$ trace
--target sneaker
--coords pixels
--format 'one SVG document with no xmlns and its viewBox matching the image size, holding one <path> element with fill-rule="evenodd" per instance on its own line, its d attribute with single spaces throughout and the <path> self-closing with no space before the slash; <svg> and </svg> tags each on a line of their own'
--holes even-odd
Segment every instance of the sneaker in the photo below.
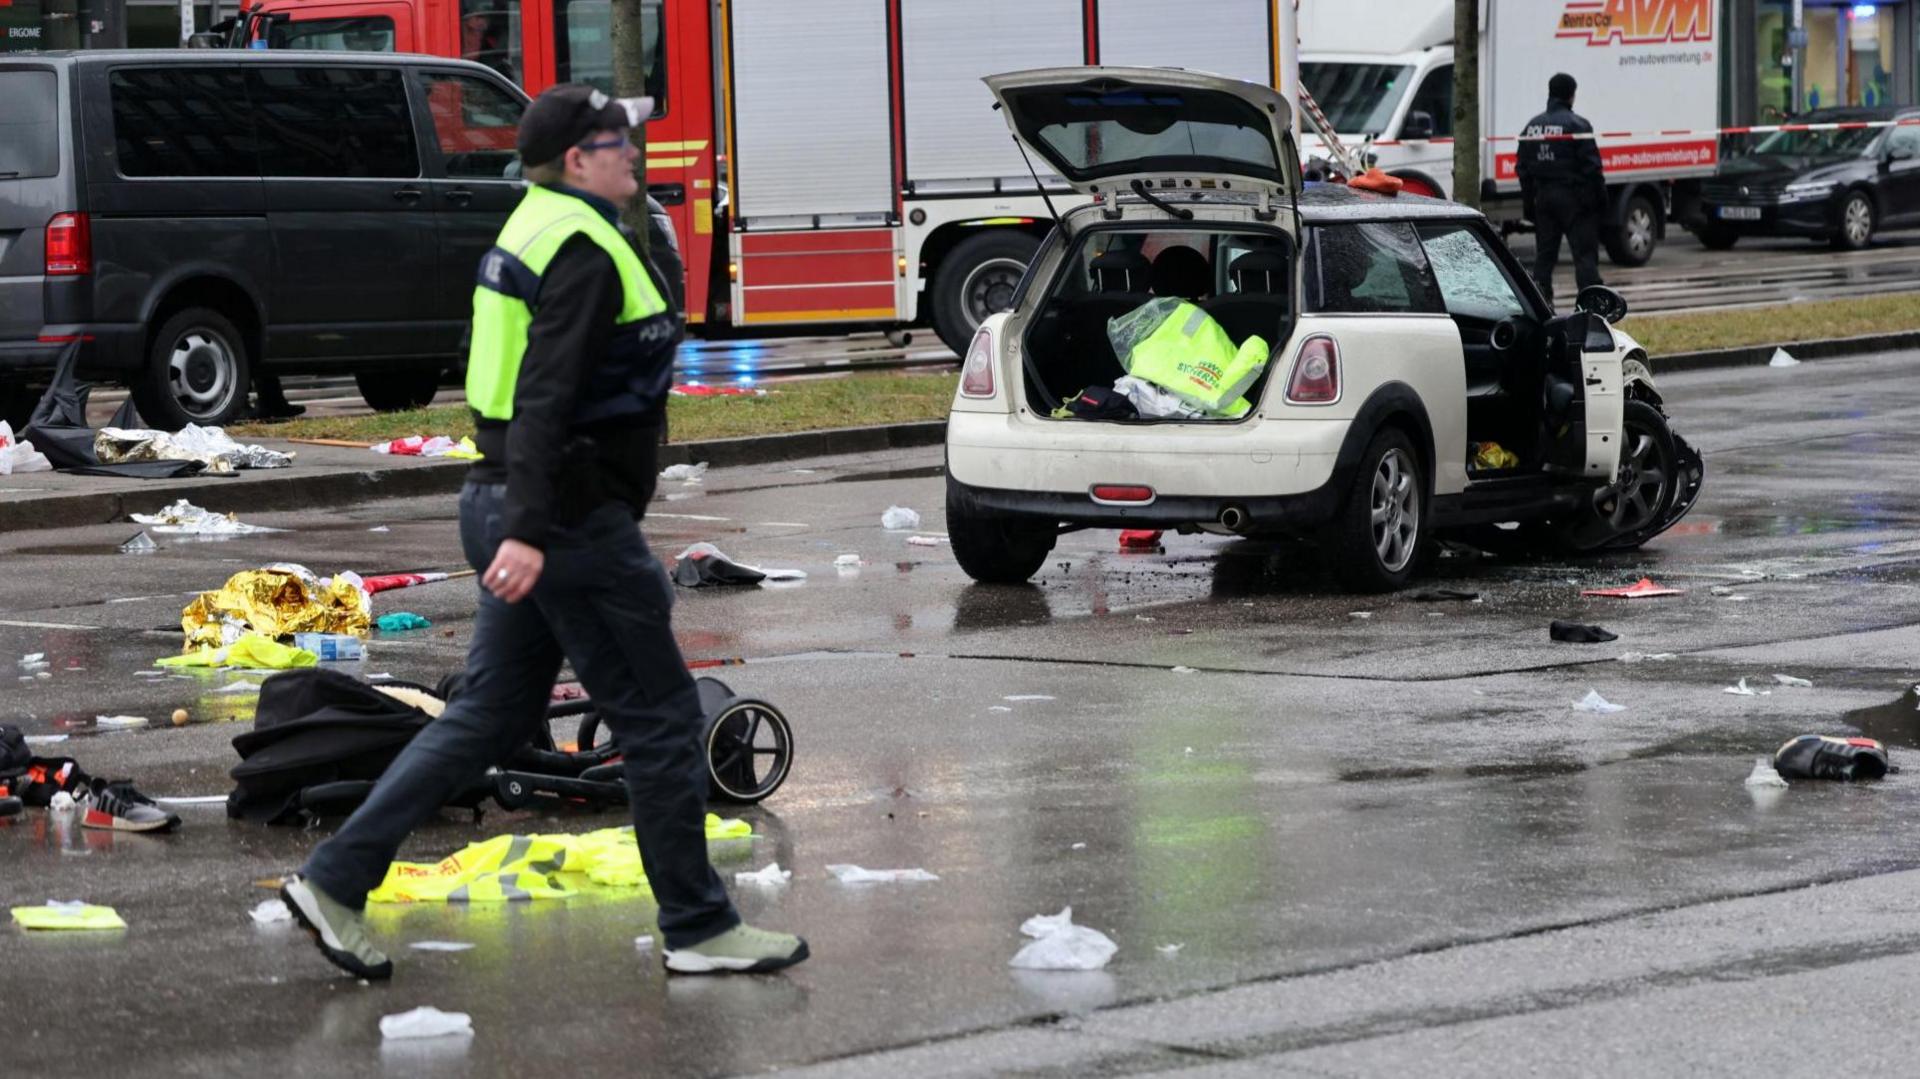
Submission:
<svg viewBox="0 0 1920 1079">
<path fill-rule="evenodd" d="M 810 953 L 806 942 L 796 935 L 766 931 L 742 923 L 717 936 L 690 947 L 666 950 L 664 956 L 665 967 L 669 972 L 686 974 L 765 973 L 792 966 L 808 958 Z"/>
<path fill-rule="evenodd" d="M 321 952 L 330 962 L 356 976 L 373 980 L 384 980 L 391 977 L 393 965 L 390 959 L 371 944 L 366 935 L 363 918 L 359 913 L 333 900 L 296 873 L 284 879 L 279 894 L 298 923 L 312 936 Z"/>
<path fill-rule="evenodd" d="M 94 779 L 89 793 L 82 800 L 83 810 L 82 825 L 87 828 L 137 832 L 169 832 L 180 825 L 182 819 L 177 815 L 163 810 L 151 799 L 137 791 L 129 780 L 111 781 Z"/>
</svg>

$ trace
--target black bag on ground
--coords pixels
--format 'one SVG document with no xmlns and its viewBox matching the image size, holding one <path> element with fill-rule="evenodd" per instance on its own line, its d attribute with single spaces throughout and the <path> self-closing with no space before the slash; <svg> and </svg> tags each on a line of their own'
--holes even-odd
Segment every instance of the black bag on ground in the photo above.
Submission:
<svg viewBox="0 0 1920 1079">
<path fill-rule="evenodd" d="M 76 372 L 80 342 L 75 341 L 62 353 L 52 382 L 36 406 L 19 438 L 31 441 L 56 470 L 83 474 L 129 478 L 170 478 L 198 474 L 205 466 L 196 461 L 148 461 L 105 464 L 99 461 L 94 448 L 96 431 L 88 424 L 85 413 L 92 386 L 78 379 Z M 109 421 L 108 426 L 136 429 L 146 428 L 130 397 Z"/>
<path fill-rule="evenodd" d="M 229 772 L 237 785 L 227 798 L 228 816 L 268 823 L 293 823 L 301 820 L 300 793 L 307 788 L 338 781 L 376 781 L 403 747 L 432 719 L 428 714 L 343 673 L 311 667 L 274 674 L 262 684 L 253 730 L 235 737 L 232 744 L 243 760 Z"/>
</svg>

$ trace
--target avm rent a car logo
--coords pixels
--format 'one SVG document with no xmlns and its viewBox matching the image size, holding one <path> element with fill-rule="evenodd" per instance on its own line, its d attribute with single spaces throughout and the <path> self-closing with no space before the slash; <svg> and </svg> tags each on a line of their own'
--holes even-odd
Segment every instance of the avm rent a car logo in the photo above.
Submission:
<svg viewBox="0 0 1920 1079">
<path fill-rule="evenodd" d="M 1556 34 L 1557 38 L 1585 39 L 1589 46 L 1599 47 L 1611 44 L 1650 44 L 1713 41 L 1713 0 L 1572 0 L 1565 4 Z"/>
</svg>

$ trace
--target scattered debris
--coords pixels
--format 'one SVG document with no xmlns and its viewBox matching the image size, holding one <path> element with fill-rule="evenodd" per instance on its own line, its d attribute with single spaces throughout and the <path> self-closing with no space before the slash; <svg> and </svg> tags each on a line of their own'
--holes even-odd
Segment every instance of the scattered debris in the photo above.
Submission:
<svg viewBox="0 0 1920 1079">
<path fill-rule="evenodd" d="M 373 452 L 387 455 L 432 458 L 444 457 L 467 460 L 478 460 L 483 456 L 471 438 L 464 436 L 456 442 L 447 436 L 436 436 L 428 437 L 416 435 L 377 444 L 370 447 Z"/>
<path fill-rule="evenodd" d="M 370 533 L 389 533 L 391 530 L 389 526 L 376 526 L 366 529 Z"/>
<path fill-rule="evenodd" d="M 88 904 L 82 901 L 48 900 L 43 906 L 20 906 L 11 908 L 12 919 L 27 930 L 106 930 L 127 928 L 126 924 L 113 908 Z"/>
<path fill-rule="evenodd" d="M 189 423 L 177 432 L 103 427 L 94 437 L 94 453 L 102 465 L 150 461 L 199 461 L 208 473 L 225 474 L 244 469 L 270 469 L 290 467 L 295 454 L 265 449 L 257 445 L 239 443 L 218 427 L 203 427 Z"/>
<path fill-rule="evenodd" d="M 939 877 L 921 868 L 874 870 L 846 864 L 831 864 L 824 867 L 842 883 L 849 884 L 914 882 L 928 882 L 939 881 Z"/>
<path fill-rule="evenodd" d="M 735 883 L 774 887 L 787 884 L 792 879 L 792 872 L 781 868 L 778 863 L 774 862 L 760 870 L 752 872 L 735 872 Z"/>
<path fill-rule="evenodd" d="M 96 728 L 117 729 L 131 729 L 146 726 L 150 723 L 148 717 L 129 715 L 96 715 L 95 720 Z"/>
<path fill-rule="evenodd" d="M 1368 611 L 1351 611 L 1348 617 L 1361 620 L 1367 620 L 1374 617 L 1374 612 Z"/>
<path fill-rule="evenodd" d="M 1777 771 L 1784 777 L 1799 779 L 1807 778 L 1846 781 L 1879 779 L 1899 770 L 1892 766 L 1882 743 L 1874 739 L 1859 737 L 1844 738 L 1811 734 L 1791 738 L 1776 751 L 1773 762 Z"/>
<path fill-rule="evenodd" d="M 153 533 L 164 535 L 238 535 L 279 532 L 284 530 L 267 527 L 245 524 L 231 514 L 217 514 L 200 507 L 184 499 L 180 499 L 153 514 L 130 514 L 134 522 L 150 526 Z"/>
<path fill-rule="evenodd" d="M 1584 597 L 1639 599 L 1681 595 L 1685 594 L 1685 590 L 1658 585 L 1650 578 L 1644 577 L 1631 586 L 1584 590 L 1579 594 Z"/>
<path fill-rule="evenodd" d="M 1057 699 L 1051 695 L 1029 694 L 1024 695 L 1012 695 L 1004 696 L 1003 700 L 1010 702 L 1037 701 L 1052 701 Z"/>
<path fill-rule="evenodd" d="M 432 572 L 387 574 L 365 577 L 358 582 L 361 590 L 370 596 L 386 591 L 444 581 L 458 577 L 472 576 L 474 571 L 463 571 L 455 573 Z"/>
<path fill-rule="evenodd" d="M 865 564 L 858 554 L 850 553 L 837 556 L 833 564 L 837 567 L 857 567 Z"/>
<path fill-rule="evenodd" d="M 470 1014 L 465 1013 L 445 1012 L 430 1006 L 421 1006 L 410 1011 L 382 1017 L 379 1024 L 382 1037 L 390 1040 L 431 1038 L 453 1036 L 469 1036 L 473 1033 Z"/>
<path fill-rule="evenodd" d="M 1743 784 L 1750 788 L 1784 788 L 1788 785 L 1775 768 L 1770 758 L 1763 756 L 1758 756 L 1750 773 Z"/>
<path fill-rule="evenodd" d="M 701 483 L 709 466 L 707 461 L 693 464 L 677 464 L 669 466 L 660 473 L 660 479 L 664 481 L 675 481 L 691 484 Z"/>
<path fill-rule="evenodd" d="M 52 735 L 29 735 L 24 737 L 27 744 L 55 744 L 67 741 L 71 735 L 65 734 L 56 734 Z"/>
<path fill-rule="evenodd" d="M 1604 643 L 1618 640 L 1618 635 L 1599 626 L 1555 620 L 1550 623 L 1550 639 L 1557 642 L 1583 644 Z"/>
<path fill-rule="evenodd" d="M 917 546 L 934 547 L 948 541 L 939 537 L 920 535 L 913 535 L 908 537 L 906 542 L 910 545 Z"/>
<path fill-rule="evenodd" d="M 997 705 L 995 706 L 991 706 L 988 710 L 995 713 L 1011 713 L 1012 711 L 1011 707 Z"/>
<path fill-rule="evenodd" d="M 1617 659 L 1622 662 L 1632 663 L 1645 662 L 1660 662 L 1669 661 L 1678 657 L 1676 653 L 1651 653 L 1627 652 L 1619 655 Z"/>
<path fill-rule="evenodd" d="M 890 507 L 883 513 L 881 521 L 882 527 L 888 530 L 911 530 L 920 528 L 921 518 L 918 512 L 912 509 L 895 505 Z"/>
<path fill-rule="evenodd" d="M 1775 682 L 1782 686 L 1798 688 L 1812 688 L 1813 684 L 1810 680 L 1776 672 L 1773 676 Z"/>
<path fill-rule="evenodd" d="M 711 543 L 695 543 L 681 553 L 674 564 L 673 577 L 675 583 L 684 587 L 695 588 L 710 585 L 749 585 L 758 584 L 767 579 L 767 574 L 756 567 L 735 562 Z"/>
<path fill-rule="evenodd" d="M 636 951 L 643 952 L 651 952 L 655 947 L 655 941 L 653 937 L 649 935 L 642 935 L 635 938 L 634 943 Z"/>
<path fill-rule="evenodd" d="M 1616 713 L 1626 710 L 1626 706 L 1612 703 L 1600 695 L 1597 690 L 1590 689 L 1589 693 L 1581 700 L 1573 704 L 1574 710 L 1585 713 L 1604 714 Z"/>
<path fill-rule="evenodd" d="M 420 951 L 450 953 L 461 952 L 473 949 L 475 945 L 470 942 L 427 940 L 409 943 L 409 948 Z"/>
<path fill-rule="evenodd" d="M 1774 368 L 1783 368 L 1799 366 L 1802 362 L 1782 347 L 1777 347 L 1770 359 L 1768 366 Z"/>
<path fill-rule="evenodd" d="M 1021 933 L 1035 939 L 1022 947 L 1008 964 L 1018 969 L 1083 971 L 1103 969 L 1118 949 L 1112 940 L 1098 930 L 1073 924 L 1070 905 L 1056 915 L 1036 915 L 1022 924 Z"/>
<path fill-rule="evenodd" d="M 1480 598 L 1479 593 L 1450 589 L 1431 589 L 1414 594 L 1409 598 L 1414 602 L 1428 603 L 1439 602 L 1474 602 Z"/>
<path fill-rule="evenodd" d="M 314 633 L 295 633 L 294 638 L 295 647 L 312 654 L 321 662 L 334 662 L 357 661 L 365 658 L 365 645 L 359 636 L 345 633 Z"/>
<path fill-rule="evenodd" d="M 1757 696 L 1756 692 L 1747 685 L 1747 680 L 1743 676 L 1736 685 L 1725 687 L 1723 693 L 1750 697 Z"/>
<path fill-rule="evenodd" d="M 188 724 L 190 720 L 190 716 L 186 709 L 181 708 L 174 710 L 170 717 L 172 724 L 176 727 L 182 727 Z"/>
<path fill-rule="evenodd" d="M 371 602 L 353 575 L 343 574 L 323 580 L 304 567 L 286 563 L 234 574 L 217 590 L 201 593 L 180 613 L 186 647 L 231 645 L 250 631 L 274 640 L 305 633 L 317 633 L 365 636 L 370 628 Z"/>
<path fill-rule="evenodd" d="M 1157 946 L 1156 951 L 1160 954 L 1167 957 L 1172 957 L 1178 954 L 1184 945 L 1180 943 L 1174 943 Z"/>
<path fill-rule="evenodd" d="M 1076 842 L 1070 845 L 1070 850 L 1083 850 L 1087 848 L 1088 844 L 1085 842 Z"/>
<path fill-rule="evenodd" d="M 423 616 L 410 612 L 392 612 L 378 617 L 375 622 L 375 627 L 384 633 L 401 632 L 432 627 L 432 623 Z"/>
<path fill-rule="evenodd" d="M 210 692 L 217 694 L 251 694 L 260 692 L 261 684 L 244 679 L 236 679 Z"/>
<path fill-rule="evenodd" d="M 8 475 L 52 470 L 53 466 L 47 457 L 36 449 L 31 442 L 17 439 L 10 425 L 5 420 L 0 420 L 0 475 Z"/>
<path fill-rule="evenodd" d="M 119 553 L 149 553 L 158 549 L 158 544 L 144 531 L 140 531 L 119 545 Z"/>
<path fill-rule="evenodd" d="M 284 900 L 277 898 L 261 901 L 249 912 L 254 924 L 263 926 L 276 924 L 289 923 L 294 919 Z"/>
<path fill-rule="evenodd" d="M 672 396 L 707 397 L 763 397 L 769 395 L 767 389 L 735 385 L 715 386 L 696 381 L 673 385 L 668 392 Z"/>
</svg>

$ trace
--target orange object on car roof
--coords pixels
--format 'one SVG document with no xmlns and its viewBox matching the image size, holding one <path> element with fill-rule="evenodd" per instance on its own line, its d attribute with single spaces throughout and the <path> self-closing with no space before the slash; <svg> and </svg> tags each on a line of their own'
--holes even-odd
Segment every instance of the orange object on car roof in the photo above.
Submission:
<svg viewBox="0 0 1920 1079">
<path fill-rule="evenodd" d="M 1353 188 L 1370 191 L 1390 196 L 1398 194 L 1405 185 L 1403 179 L 1387 174 L 1378 167 L 1371 167 L 1360 175 L 1349 180 L 1347 185 Z"/>
</svg>

